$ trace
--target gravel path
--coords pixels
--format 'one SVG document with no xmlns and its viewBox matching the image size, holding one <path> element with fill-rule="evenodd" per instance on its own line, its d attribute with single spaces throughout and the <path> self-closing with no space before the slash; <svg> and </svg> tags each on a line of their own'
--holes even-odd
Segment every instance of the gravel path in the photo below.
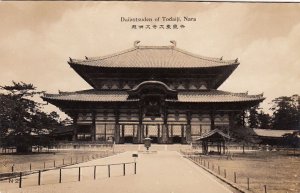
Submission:
<svg viewBox="0 0 300 193">
<path fill-rule="evenodd" d="M 158 151 L 148 153 L 141 151 L 130 151 L 109 157 L 95 160 L 80 164 L 74 166 L 81 166 L 107 164 L 129 162 L 133 162 L 132 154 L 136 153 L 140 154 L 137 160 L 137 175 L 134 174 L 134 165 L 126 165 L 126 176 L 123 176 L 123 165 L 118 166 L 114 165 L 111 166 L 111 177 L 108 179 L 108 166 L 101 167 L 97 165 L 96 180 L 93 180 L 94 168 L 81 168 L 81 173 L 80 182 L 78 182 L 78 168 L 62 170 L 62 184 L 59 183 L 59 170 L 43 172 L 41 180 L 41 186 L 37 186 L 38 178 L 37 174 L 25 176 L 22 184 L 24 188 L 19 189 L 17 183 L 0 182 L 0 193 L 33 193 L 37 192 L 42 193 L 126 193 L 201 193 L 226 193 L 231 191 L 215 180 L 215 178 L 203 170 L 184 158 L 177 151 L 168 151 L 167 148 L 163 148 Z"/>
</svg>

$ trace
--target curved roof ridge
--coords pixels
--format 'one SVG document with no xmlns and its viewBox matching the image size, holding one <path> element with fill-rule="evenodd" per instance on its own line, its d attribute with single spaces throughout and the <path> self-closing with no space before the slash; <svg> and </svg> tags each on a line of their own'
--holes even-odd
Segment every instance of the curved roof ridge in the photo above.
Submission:
<svg viewBox="0 0 300 193">
<path fill-rule="evenodd" d="M 132 47 L 134 48 L 125 49 L 127 50 L 120 51 L 116 53 L 106 55 L 97 57 L 87 57 L 87 59 L 72 59 L 73 61 L 78 62 L 91 62 L 99 60 L 102 60 L 117 56 L 128 53 L 129 52 L 131 52 L 139 48 L 135 47 Z"/>
<path fill-rule="evenodd" d="M 238 63 L 235 58 L 235 60 L 226 60 L 220 59 L 223 57 L 218 58 L 214 57 L 209 57 L 196 54 L 194 54 L 190 52 L 183 49 L 180 49 L 176 47 L 173 47 L 173 49 L 184 54 L 187 54 L 188 55 L 196 58 L 205 60 L 210 61 L 223 63 L 238 64 Z"/>
<path fill-rule="evenodd" d="M 143 85 L 148 84 L 158 84 L 162 85 L 169 90 L 173 91 L 177 91 L 175 90 L 170 88 L 168 85 L 161 81 L 153 80 L 147 80 L 149 81 L 144 81 L 140 83 L 132 89 L 133 90 L 131 91 L 136 90 Z"/>
</svg>

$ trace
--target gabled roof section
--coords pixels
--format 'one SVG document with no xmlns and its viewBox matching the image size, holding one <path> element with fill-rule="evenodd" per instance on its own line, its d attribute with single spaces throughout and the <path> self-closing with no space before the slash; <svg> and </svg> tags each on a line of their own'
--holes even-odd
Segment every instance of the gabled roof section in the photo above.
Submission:
<svg viewBox="0 0 300 193">
<path fill-rule="evenodd" d="M 121 68 L 206 68 L 224 66 L 234 66 L 236 67 L 239 63 L 237 59 L 233 60 L 223 60 L 223 57 L 218 58 L 206 57 L 198 55 L 193 54 L 187 51 L 177 48 L 175 41 L 170 41 L 174 44 L 171 46 L 138 46 L 136 41 L 133 48 L 129 49 L 110 55 L 99 57 L 87 57 L 84 59 L 70 59 L 69 63 L 72 67 L 72 65 L 79 65 L 96 67 Z"/>
<path fill-rule="evenodd" d="M 224 140 L 226 139 L 230 139 L 230 136 L 226 134 L 220 130 L 219 129 L 216 129 L 212 130 L 202 135 L 200 138 L 196 139 L 197 141 L 204 140 L 216 139 L 219 138 Z"/>
<path fill-rule="evenodd" d="M 160 81 L 144 81 L 131 90 L 128 90 L 129 97 L 127 98 L 129 99 L 136 98 L 140 98 L 142 94 L 143 95 L 155 95 L 159 94 L 164 95 L 165 98 L 176 100 L 178 99 L 177 96 L 177 91 L 170 88 L 164 83 Z M 146 93 L 142 92 L 145 91 L 146 91 Z"/>
</svg>

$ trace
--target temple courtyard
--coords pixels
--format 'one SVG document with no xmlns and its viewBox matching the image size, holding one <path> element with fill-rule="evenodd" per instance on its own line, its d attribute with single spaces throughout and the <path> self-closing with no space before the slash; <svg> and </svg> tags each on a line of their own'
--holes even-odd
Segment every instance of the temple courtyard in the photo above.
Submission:
<svg viewBox="0 0 300 193">
<path fill-rule="evenodd" d="M 189 145 L 182 145 L 178 144 L 170 145 L 164 145 L 152 144 L 150 151 L 147 153 L 143 145 L 123 144 L 125 145 L 117 145 L 113 148 L 105 147 L 98 148 L 65 149 L 51 150 L 52 153 L 47 153 L 28 155 L 0 155 L 0 159 L 1 163 L 6 163 L 6 167 L 2 167 L 2 174 L 7 172 L 13 162 L 15 165 L 15 171 L 18 175 L 20 171 L 28 171 L 31 162 L 32 171 L 43 170 L 43 164 L 46 160 L 46 171 L 41 172 L 40 183 L 40 187 L 38 184 L 38 173 L 22 176 L 22 188 L 19 188 L 18 178 L 14 178 L 9 184 L 9 180 L 0 181 L 0 193 L 27 192 L 50 192 L 77 193 L 85 192 L 134 193 L 163 192 L 175 193 L 186 192 L 199 192 L 207 193 L 214 192 L 219 193 L 234 192 L 238 192 L 222 180 L 240 188 L 244 192 L 265 192 L 264 188 L 270 193 L 298 193 L 300 190 L 300 185 L 299 181 L 300 173 L 299 167 L 300 161 L 300 154 L 299 150 L 285 149 L 275 149 L 271 151 L 267 151 L 263 149 L 254 149 L 247 147 L 244 154 L 242 147 L 230 147 L 229 152 L 225 155 L 200 155 L 201 148 L 194 149 Z M 134 160 L 136 159 L 136 175 L 135 173 Z M 249 177 L 249 190 L 246 182 Z M 56 168 L 53 167 L 53 160 L 55 160 Z M 137 154 L 138 158 L 134 158 L 132 154 Z M 62 168 L 62 159 L 64 159 L 64 165 Z M 60 179 L 60 166 L 62 169 Z M 234 172 L 236 175 L 236 181 L 235 183 Z M 190 157 L 192 159 L 185 158 L 185 156 Z M 95 170 L 94 165 L 98 165 Z M 220 166 L 220 172 L 217 170 Z"/>
<path fill-rule="evenodd" d="M 134 146 L 137 151 L 128 151 L 108 157 L 94 160 L 70 166 L 68 167 L 76 167 L 81 166 L 80 182 L 78 179 L 78 168 L 66 169 L 62 169 L 62 183 L 59 183 L 59 170 L 53 170 L 42 172 L 40 186 L 37 185 L 38 181 L 38 173 L 27 176 L 24 176 L 22 182 L 22 188 L 18 188 L 19 183 L 9 183 L 5 181 L 0 182 L 0 192 L 4 193 L 23 192 L 21 193 L 48 192 L 79 193 L 88 192 L 131 193 L 146 193 L 150 192 L 173 193 L 192 193 L 196 192 L 215 193 L 233 192 L 213 176 L 204 170 L 185 158 L 178 152 L 173 150 L 164 145 L 162 146 L 153 147 L 151 151 L 147 153 L 142 146 Z M 134 175 L 134 164 L 126 164 L 126 173 L 124 177 L 123 165 L 110 165 L 110 177 L 108 177 L 108 168 L 105 166 L 97 168 L 97 173 L 96 180 L 94 180 L 94 167 L 86 168 L 82 166 L 100 165 L 130 162 L 134 161 L 132 154 L 138 153 L 136 172 Z"/>
</svg>

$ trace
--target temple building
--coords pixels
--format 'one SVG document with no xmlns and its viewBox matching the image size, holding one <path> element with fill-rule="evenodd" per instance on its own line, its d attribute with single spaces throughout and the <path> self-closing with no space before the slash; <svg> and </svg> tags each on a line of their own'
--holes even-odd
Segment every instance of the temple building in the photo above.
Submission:
<svg viewBox="0 0 300 193">
<path fill-rule="evenodd" d="M 73 92 L 59 92 L 59 94 L 45 94 L 42 99 L 58 107 L 72 118 L 74 123 L 73 132 L 73 141 L 91 141 L 95 143 L 104 143 L 111 140 L 117 143 L 142 143 L 145 137 L 150 137 L 153 143 L 188 143 L 215 129 L 230 135 L 230 131 L 236 127 L 236 117 L 245 110 L 260 103 L 265 98 L 261 95 L 248 95 L 248 93 L 235 93 L 218 90 L 219 86 L 224 82 L 239 65 L 238 59 L 227 60 L 196 55 L 176 47 L 176 41 L 171 41 L 171 46 L 141 46 L 137 40 L 133 48 L 107 56 L 78 59 L 69 58 L 69 64 L 85 81 L 91 85 L 92 89 Z"/>
</svg>

